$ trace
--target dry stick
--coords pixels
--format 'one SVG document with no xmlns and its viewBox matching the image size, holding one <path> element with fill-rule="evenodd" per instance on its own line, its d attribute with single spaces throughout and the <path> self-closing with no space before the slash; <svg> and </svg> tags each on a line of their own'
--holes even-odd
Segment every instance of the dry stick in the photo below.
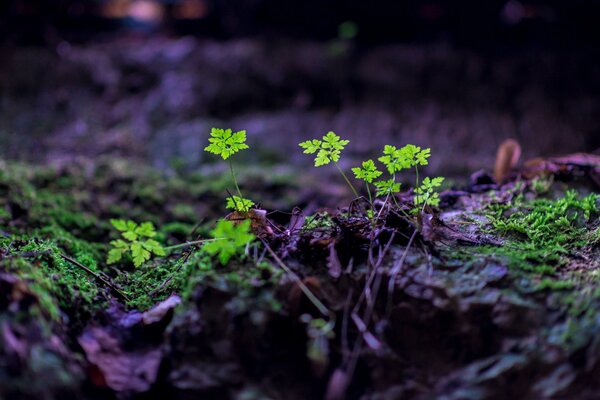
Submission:
<svg viewBox="0 0 600 400">
<path fill-rule="evenodd" d="M 298 285 L 302 291 L 313 304 L 324 316 L 328 317 L 332 317 L 332 313 L 310 290 L 292 270 L 288 267 L 285 264 L 277 255 L 273 250 L 266 242 L 265 240 L 261 239 L 261 241 L 264 245 L 267 250 L 277 263 Z"/>
<path fill-rule="evenodd" d="M 176 274 L 180 271 L 183 265 L 189 258 L 193 252 L 193 250 L 189 250 L 183 257 L 179 257 L 179 259 L 183 259 L 182 261 L 173 274 L 172 274 L 156 288 L 149 293 L 149 296 L 152 297 L 157 293 L 164 287 L 170 283 L 174 276 Z"/>
<path fill-rule="evenodd" d="M 386 318 L 388 318 L 391 312 L 391 304 L 393 300 L 393 294 L 395 285 L 395 281 L 398 274 L 403 266 L 409 250 L 418 232 L 416 228 L 411 236 L 406 248 L 404 252 L 399 261 L 393 267 L 390 271 L 390 277 L 388 283 L 388 301 L 386 307 Z"/>
<path fill-rule="evenodd" d="M 181 244 L 169 246 L 162 248 L 165 250 L 173 250 L 179 248 L 192 246 L 198 244 L 203 244 L 201 243 L 216 241 L 223 240 L 226 238 L 213 238 L 211 239 L 203 239 L 192 241 L 186 242 Z"/>
<path fill-rule="evenodd" d="M 370 291 L 369 287 L 376 274 L 377 270 L 379 269 L 384 257 L 385 253 L 387 253 L 395 236 L 395 232 L 394 232 L 378 258 L 377 264 L 373 265 L 372 272 L 369 278 L 365 284 L 365 288 L 362 293 L 353 310 L 353 314 L 357 315 L 358 310 L 360 307 L 361 303 L 366 296 L 365 292 L 368 290 Z M 350 356 L 350 360 L 346 369 L 349 379 L 352 377 L 358 360 L 358 355 L 360 352 L 362 346 L 363 336 L 361 335 L 356 338 L 352 352 Z M 369 320 L 366 322 L 367 327 L 370 322 L 370 314 L 369 316 Z"/>
<path fill-rule="evenodd" d="M 80 268 L 108 287 L 112 290 L 122 299 L 126 301 L 131 301 L 125 293 L 124 293 L 113 284 L 105 279 L 101 276 L 82 264 L 66 255 L 61 253 L 60 256 L 65 260 Z"/>
<path fill-rule="evenodd" d="M 379 291 L 383 277 L 383 273 L 379 273 L 383 259 L 389 248 L 395 236 L 395 231 L 391 236 L 383 251 L 380 251 L 377 262 L 374 266 L 375 275 L 375 279 L 372 288 L 370 291 L 373 295 L 374 300 L 368 302 L 363 318 L 364 321 L 366 321 L 367 326 L 369 325 L 374 312 L 375 306 L 375 302 L 378 296 Z"/>
<path fill-rule="evenodd" d="M 380 266 L 384 256 L 388 251 L 395 237 L 395 231 L 390 237 L 386 245 L 381 253 L 381 256 L 378 256 L 378 260 L 376 264 L 373 265 L 372 271 L 370 275 L 365 284 L 365 288 L 362 292 L 354 308 L 353 307 L 353 312 L 357 312 L 360 307 L 362 302 L 365 298 L 365 290 L 370 287 L 375 277 L 376 273 Z"/>
</svg>

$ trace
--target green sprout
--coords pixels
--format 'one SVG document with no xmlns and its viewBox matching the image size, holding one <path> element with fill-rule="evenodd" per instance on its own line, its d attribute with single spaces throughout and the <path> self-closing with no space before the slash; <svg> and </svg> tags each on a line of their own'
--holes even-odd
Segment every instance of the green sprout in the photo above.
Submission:
<svg viewBox="0 0 600 400">
<path fill-rule="evenodd" d="M 349 186 L 356 197 L 359 197 L 358 193 L 344 172 L 339 166 L 338 162 L 341 156 L 341 152 L 350 141 L 342 139 L 332 131 L 329 131 L 321 140 L 317 139 L 314 139 L 299 143 L 299 146 L 304 149 L 304 154 L 312 154 L 317 153 L 314 161 L 315 163 L 315 167 L 326 165 L 333 162 L 336 167 L 343 177 L 346 182 Z"/>
<path fill-rule="evenodd" d="M 243 250 L 256 237 L 250 231 L 251 220 L 247 219 L 236 224 L 228 220 L 220 220 L 210 234 L 215 239 L 219 239 L 206 243 L 203 247 L 204 251 L 211 255 L 217 255 L 222 265 L 227 264 L 230 259 L 237 254 L 241 254 Z"/>
<path fill-rule="evenodd" d="M 248 199 L 233 195 L 227 198 L 226 205 L 226 209 L 234 209 L 235 211 L 247 213 L 255 204 L 254 202 Z"/>
<path fill-rule="evenodd" d="M 424 208 L 427 205 L 434 206 L 438 206 L 440 201 L 439 197 L 439 193 L 435 192 L 436 188 L 440 187 L 445 178 L 441 177 L 436 177 L 431 179 L 427 177 L 423 179 L 422 185 L 414 189 L 415 192 L 414 201 L 415 206 L 420 206 L 421 204 Z"/>
<path fill-rule="evenodd" d="M 419 180 L 418 167 L 419 165 L 423 166 L 428 165 L 428 159 L 430 156 L 430 148 L 422 149 L 418 146 L 408 144 L 398 150 L 395 146 L 387 145 L 384 146 L 383 156 L 378 159 L 387 167 L 390 174 L 394 175 L 404 169 L 415 167 L 416 177 L 416 183 L 415 187 L 419 187 Z"/>
<path fill-rule="evenodd" d="M 155 228 L 151 222 L 145 222 L 138 224 L 130 220 L 112 219 L 110 222 L 117 230 L 121 232 L 121 236 L 126 240 L 120 239 L 114 240 L 110 242 L 112 247 L 109 251 L 107 259 L 107 264 L 113 264 L 120 261 L 125 254 L 130 252 L 135 267 L 139 267 L 145 262 L 149 260 L 153 254 L 157 256 L 165 256 L 165 250 L 156 240 L 152 239 L 156 234 Z"/>
<path fill-rule="evenodd" d="M 209 140 L 210 144 L 203 150 L 221 156 L 224 160 L 228 160 L 230 171 L 238 196 L 232 196 L 227 199 L 226 208 L 231 208 L 239 212 L 247 213 L 254 204 L 251 200 L 244 198 L 241 193 L 236 177 L 233 165 L 230 157 L 240 151 L 249 148 L 246 142 L 246 130 L 234 132 L 230 129 L 226 129 L 212 128 Z"/>
<path fill-rule="evenodd" d="M 377 190 L 376 193 L 376 197 L 391 196 L 395 193 L 399 193 L 401 184 L 396 182 L 393 178 L 388 180 L 380 181 L 374 183 Z"/>
<path fill-rule="evenodd" d="M 373 160 L 368 160 L 363 162 L 362 163 L 362 167 L 358 167 L 352 168 L 353 174 L 354 172 L 356 179 L 364 180 L 368 195 L 368 200 L 371 208 L 367 212 L 372 220 L 374 215 L 373 210 L 373 201 L 371 192 L 370 185 L 373 181 L 375 179 L 382 175 L 382 172 L 377 169 Z"/>
<path fill-rule="evenodd" d="M 394 194 L 400 192 L 401 184 L 397 180 L 397 173 L 414 167 L 416 176 L 415 183 L 415 205 L 430 205 L 435 206 L 439 205 L 439 194 L 435 193 L 434 189 L 440 186 L 443 178 L 426 178 L 422 185 L 419 183 L 419 172 L 418 167 L 428 165 L 428 160 L 432 151 L 428 148 L 423 149 L 412 144 L 408 144 L 400 148 L 390 145 L 384 145 L 383 154 L 377 159 L 382 163 L 389 174 L 389 178 L 376 181 L 382 174 L 377 168 L 373 160 L 368 160 L 363 162 L 361 167 L 352 168 L 356 179 L 363 180 L 366 184 L 369 201 L 371 208 L 367 212 L 367 216 L 373 220 L 374 214 L 374 210 L 370 184 L 376 188 L 375 197 L 385 197 L 384 204 L 390 198 L 405 216 L 410 217 L 402 209 L 395 198 Z M 318 146 L 318 141 L 313 144 Z"/>
<path fill-rule="evenodd" d="M 382 172 L 378 170 L 373 161 L 374 160 L 368 160 L 363 162 L 361 167 L 352 168 L 356 178 L 364 180 L 367 183 L 372 183 L 374 179 L 375 179 L 382 175 Z"/>
<path fill-rule="evenodd" d="M 226 129 L 212 128 L 210 135 L 213 137 L 209 138 L 210 145 L 203 150 L 220 156 L 225 160 L 241 150 L 250 148 L 245 142 L 246 140 L 246 131 L 244 130 L 233 133 L 231 129 Z"/>
</svg>

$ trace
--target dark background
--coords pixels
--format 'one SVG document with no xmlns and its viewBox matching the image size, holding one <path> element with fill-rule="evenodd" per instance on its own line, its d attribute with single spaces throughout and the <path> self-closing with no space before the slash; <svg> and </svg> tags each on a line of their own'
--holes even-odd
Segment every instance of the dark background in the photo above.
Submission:
<svg viewBox="0 0 600 400">
<path fill-rule="evenodd" d="M 14 0 L 0 4 L 0 155 L 9 158 L 23 158 L 41 162 L 57 162 L 79 157 L 124 156 L 167 168 L 177 164 L 194 169 L 204 165 L 201 149 L 211 126 L 227 126 L 246 130 L 257 149 L 250 157 L 267 163 L 306 162 L 296 147 L 297 142 L 332 130 L 352 140 L 347 161 L 376 154 L 385 142 L 400 145 L 411 142 L 432 148 L 432 168 L 450 176 L 492 166 L 496 145 L 509 136 L 521 141 L 526 157 L 581 151 L 594 152 L 600 147 L 600 70 L 598 65 L 600 2 L 590 1 L 349 1 L 213 0 L 149 1 Z M 356 35 L 343 29 L 348 20 L 358 29 Z"/>
<path fill-rule="evenodd" d="M 449 40 L 458 45 L 471 46 L 483 50 L 532 46 L 546 46 L 554 48 L 594 47 L 599 44 L 597 28 L 600 11 L 600 3 L 590 0 L 556 1 L 509 1 L 501 0 L 479 1 L 458 1 L 322 0 L 155 0 L 165 12 L 161 29 L 175 35 L 189 34 L 222 39 L 260 35 L 283 35 L 299 39 L 326 40 L 336 37 L 338 24 L 351 20 L 360 26 L 360 42 L 372 45 L 397 42 L 427 42 L 439 40 Z M 0 4 L 2 35 L 6 41 L 22 44 L 44 44 L 52 41 L 52 35 L 71 41 L 87 41 L 97 39 L 99 33 L 113 33 L 117 29 L 126 25 L 127 13 L 122 18 L 106 10 L 116 5 L 135 3 L 131 0 L 11 0 Z M 197 11 L 185 18 L 180 11 L 185 5 Z"/>
</svg>

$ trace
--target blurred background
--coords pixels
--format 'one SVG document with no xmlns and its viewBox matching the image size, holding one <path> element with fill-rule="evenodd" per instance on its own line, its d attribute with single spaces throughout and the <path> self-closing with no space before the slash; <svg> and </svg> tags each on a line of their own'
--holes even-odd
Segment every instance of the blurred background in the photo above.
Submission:
<svg viewBox="0 0 600 400">
<path fill-rule="evenodd" d="M 588 0 L 557 1 L 527 0 L 456 1 L 414 0 L 7 0 L 0 2 L 0 157 L 44 163 L 68 163 L 78 158 L 123 157 L 165 169 L 196 170 L 212 158 L 202 153 L 211 126 L 247 129 L 253 152 L 245 157 L 264 164 L 290 163 L 310 169 L 312 164 L 296 145 L 299 141 L 321 136 L 331 130 L 351 140 L 345 165 L 376 155 L 386 143 L 400 145 L 411 143 L 432 148 L 431 172 L 457 177 L 481 168 L 492 168 L 496 146 L 510 136 L 521 141 L 526 158 L 600 149 L 600 34 L 600 2 Z"/>
</svg>

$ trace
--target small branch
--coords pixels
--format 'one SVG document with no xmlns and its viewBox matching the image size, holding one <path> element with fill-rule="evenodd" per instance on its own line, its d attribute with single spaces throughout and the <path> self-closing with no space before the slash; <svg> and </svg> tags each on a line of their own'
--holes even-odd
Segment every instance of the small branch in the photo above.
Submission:
<svg viewBox="0 0 600 400">
<path fill-rule="evenodd" d="M 386 307 L 386 317 L 390 318 L 389 317 L 393 301 L 393 294 L 395 286 L 396 277 L 401 270 L 404 264 L 406 258 L 418 231 L 415 229 L 413 233 L 410 238 L 405 250 L 400 259 L 397 263 L 395 263 L 389 273 L 390 277 L 388 283 L 388 299 Z"/>
<path fill-rule="evenodd" d="M 113 291 L 114 291 L 117 296 L 126 301 L 131 301 L 125 293 L 124 293 L 113 284 L 101 276 L 82 264 L 66 255 L 61 253 L 60 257 L 83 270 L 94 277 L 97 280 L 108 287 Z"/>
<path fill-rule="evenodd" d="M 331 317 L 332 315 L 331 311 L 318 299 L 294 272 L 289 269 L 285 264 L 265 241 L 261 239 L 262 242 L 267 250 L 274 259 L 279 266 L 296 282 L 302 291 L 319 311 L 326 317 Z"/>
<path fill-rule="evenodd" d="M 211 239 L 204 239 L 193 241 L 186 242 L 181 244 L 164 247 L 162 248 L 165 250 L 173 250 L 179 248 L 192 246 L 197 244 L 201 244 L 207 242 L 217 241 L 220 240 L 224 240 L 224 238 L 215 238 Z"/>
<path fill-rule="evenodd" d="M 334 161 L 334 163 L 338 170 L 341 174 L 351 189 L 356 198 L 360 197 L 352 184 L 338 164 L 338 163 Z"/>
</svg>

